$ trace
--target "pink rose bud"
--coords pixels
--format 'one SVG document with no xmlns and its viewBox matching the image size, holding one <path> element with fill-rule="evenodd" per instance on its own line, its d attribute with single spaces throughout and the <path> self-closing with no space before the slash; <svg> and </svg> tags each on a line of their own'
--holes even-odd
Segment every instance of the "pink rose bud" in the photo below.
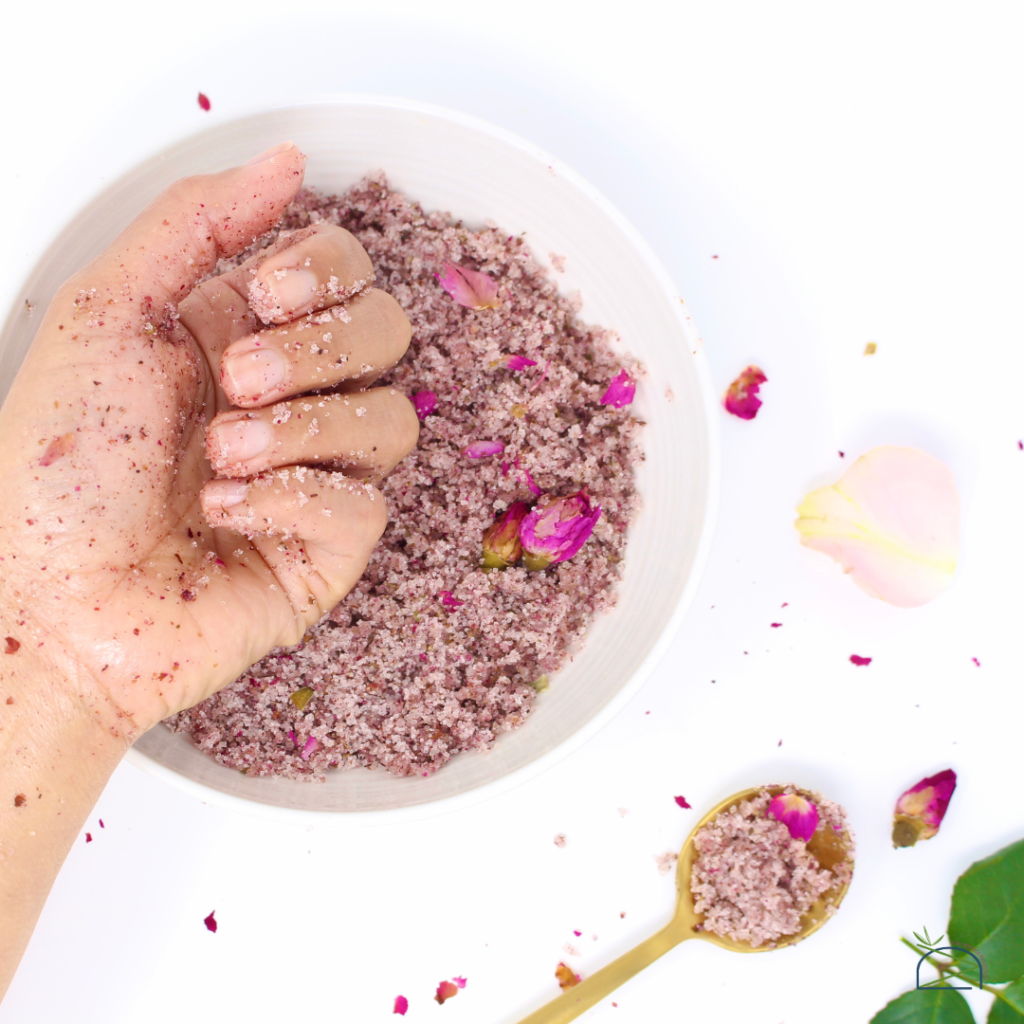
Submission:
<svg viewBox="0 0 1024 1024">
<path fill-rule="evenodd" d="M 816 805 L 797 794 L 781 794 L 773 799 L 767 810 L 768 816 L 777 820 L 786 826 L 792 838 L 808 842 L 818 826 L 819 817 Z"/>
<path fill-rule="evenodd" d="M 505 568 L 517 562 L 522 555 L 522 547 L 519 536 L 520 525 L 530 509 L 526 502 L 515 502 L 483 533 L 483 554 L 482 565 L 486 568 Z"/>
<path fill-rule="evenodd" d="M 550 565 L 572 558 L 589 538 L 601 512 L 600 506 L 591 506 L 589 498 L 583 490 L 574 494 L 560 498 L 545 495 L 523 520 L 519 532 L 523 550 L 524 563 L 527 569 L 537 571 L 545 569 Z"/>
<path fill-rule="evenodd" d="M 956 786 L 956 773 L 950 768 L 923 780 L 901 795 L 897 802 L 894 815 L 893 840 L 894 848 L 914 846 L 917 841 L 929 839 L 937 834 Z"/>
</svg>

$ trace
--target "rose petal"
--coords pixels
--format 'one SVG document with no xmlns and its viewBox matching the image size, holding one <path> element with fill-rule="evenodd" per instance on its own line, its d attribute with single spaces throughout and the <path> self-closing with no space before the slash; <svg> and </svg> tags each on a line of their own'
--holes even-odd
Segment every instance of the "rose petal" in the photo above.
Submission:
<svg viewBox="0 0 1024 1024">
<path fill-rule="evenodd" d="M 620 409 L 632 403 L 635 395 L 636 384 L 624 368 L 612 380 L 599 402 L 603 405 L 610 405 Z"/>
<path fill-rule="evenodd" d="M 421 391 L 413 394 L 411 399 L 418 417 L 421 420 L 434 413 L 437 403 L 436 394 L 431 391 Z"/>
<path fill-rule="evenodd" d="M 744 420 L 754 419 L 763 402 L 757 397 L 760 386 L 767 382 L 767 378 L 758 366 L 750 365 L 744 369 L 728 388 L 723 403 L 728 412 Z"/>
<path fill-rule="evenodd" d="M 536 361 L 527 358 L 519 355 L 511 355 L 506 359 L 505 364 L 509 370 L 517 371 L 525 369 L 529 367 L 538 365 Z"/>
<path fill-rule="evenodd" d="M 218 928 L 218 923 L 215 918 L 215 911 L 211 911 L 209 915 L 204 919 L 204 923 L 207 929 L 211 932 L 216 933 Z"/>
<path fill-rule="evenodd" d="M 438 596 L 440 597 L 442 605 L 446 607 L 457 607 L 462 606 L 464 602 L 453 597 L 452 592 L 450 591 L 440 591 Z"/>
<path fill-rule="evenodd" d="M 300 753 L 300 757 L 305 760 L 308 760 L 311 755 L 319 748 L 319 741 L 311 735 L 306 741 Z"/>
<path fill-rule="evenodd" d="M 475 459 L 499 454 L 504 451 L 505 447 L 504 442 L 494 441 L 480 441 L 474 442 L 462 449 L 461 454 L 466 457 Z"/>
<path fill-rule="evenodd" d="M 465 977 L 455 977 L 452 979 L 459 989 L 463 989 L 466 987 L 467 981 Z"/>
<path fill-rule="evenodd" d="M 405 1015 L 408 1009 L 408 1001 L 406 997 L 402 995 L 400 995 L 395 998 L 393 1014 Z"/>
<path fill-rule="evenodd" d="M 895 847 L 913 846 L 917 841 L 931 839 L 938 831 L 956 787 L 957 777 L 955 771 L 948 769 L 922 780 L 901 795 L 897 802 L 894 815 L 893 843 Z"/>
<path fill-rule="evenodd" d="M 555 971 L 555 976 L 558 981 L 559 985 L 563 991 L 575 986 L 579 983 L 581 979 L 579 975 L 574 972 L 563 962 L 560 961 Z"/>
<path fill-rule="evenodd" d="M 93 841 L 93 839 L 91 833 L 87 832 L 86 834 L 85 832 L 85 839 L 86 843 L 89 843 Z"/>
<path fill-rule="evenodd" d="M 198 103 L 202 110 L 207 111 L 211 110 L 211 104 L 209 99 L 203 92 L 199 92 L 197 97 Z"/>
<path fill-rule="evenodd" d="M 496 308 L 501 304 L 497 297 L 498 289 L 497 283 L 488 274 L 445 262 L 443 276 L 436 276 L 442 288 L 460 305 L 475 309 Z"/>
<path fill-rule="evenodd" d="M 460 989 L 453 983 L 449 981 L 442 981 L 438 986 L 434 999 L 441 1005 L 448 999 L 457 995 Z"/>
<path fill-rule="evenodd" d="M 674 799 L 677 805 L 682 808 L 687 809 L 691 809 L 691 806 L 684 796 L 676 796 Z"/>
<path fill-rule="evenodd" d="M 856 666 L 865 666 L 870 665 L 872 661 L 872 657 L 863 657 L 852 653 L 849 659 L 850 662 Z"/>
<path fill-rule="evenodd" d="M 916 607 L 931 600 L 950 584 L 958 559 L 959 505 L 955 483 L 949 469 L 937 458 L 911 447 L 881 446 L 858 458 L 837 484 L 810 493 L 799 507 L 796 527 L 804 545 L 820 551 L 838 561 L 856 584 L 867 593 L 900 607 Z"/>
<path fill-rule="evenodd" d="M 786 825 L 792 838 L 808 842 L 818 825 L 819 818 L 817 809 L 814 804 L 797 794 L 781 794 L 773 799 L 767 810 L 767 814 Z"/>
</svg>

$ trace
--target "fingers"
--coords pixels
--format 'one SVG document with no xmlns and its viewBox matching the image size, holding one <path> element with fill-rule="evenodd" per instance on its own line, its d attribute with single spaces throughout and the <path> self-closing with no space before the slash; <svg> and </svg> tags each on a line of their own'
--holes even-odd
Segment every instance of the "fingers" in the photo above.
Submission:
<svg viewBox="0 0 1024 1024">
<path fill-rule="evenodd" d="M 245 408 L 262 405 L 311 390 L 322 389 L 344 382 L 354 387 L 364 387 L 397 362 L 408 348 L 412 334 L 411 324 L 396 300 L 379 289 L 370 289 L 354 298 L 346 310 L 339 306 L 288 325 L 245 337 L 228 346 L 221 359 L 221 386 L 232 404 Z"/>
<path fill-rule="evenodd" d="M 190 177 L 174 183 L 145 210 L 80 277 L 94 288 L 104 282 L 144 294 L 157 310 L 165 303 L 178 304 L 201 278 L 213 270 L 219 258 L 237 254 L 276 223 L 302 183 L 306 157 L 289 141 L 255 158 L 246 165 L 215 174 Z"/>
<path fill-rule="evenodd" d="M 242 477 L 298 462 L 313 463 L 326 462 L 381 479 L 416 446 L 420 423 L 410 400 L 395 390 L 382 388 L 345 395 L 308 396 L 254 411 L 234 410 L 218 414 L 207 431 L 206 454 L 218 476 Z"/>
<path fill-rule="evenodd" d="M 282 324 L 304 314 L 317 311 L 342 302 L 366 286 L 374 277 L 371 260 L 358 240 L 347 230 L 331 224 L 319 224 L 304 229 L 282 234 L 274 244 L 231 273 L 232 283 L 243 294 L 248 294 L 250 306 L 264 323 Z"/>
<path fill-rule="evenodd" d="M 295 612 L 312 622 L 335 605 L 361 577 L 374 547 L 387 525 L 387 512 L 383 496 L 370 484 L 349 479 L 341 474 L 292 465 L 286 481 L 277 473 L 252 480 L 209 480 L 200 495 L 203 511 L 212 526 L 230 529 L 251 537 L 284 589 Z"/>
</svg>

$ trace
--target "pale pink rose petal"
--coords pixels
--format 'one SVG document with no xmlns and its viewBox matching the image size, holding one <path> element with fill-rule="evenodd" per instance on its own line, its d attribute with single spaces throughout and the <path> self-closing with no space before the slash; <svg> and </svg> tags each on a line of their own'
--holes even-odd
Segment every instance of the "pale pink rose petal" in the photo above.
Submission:
<svg viewBox="0 0 1024 1024">
<path fill-rule="evenodd" d="M 897 847 L 913 846 L 917 841 L 930 839 L 937 834 L 956 786 L 957 778 L 955 771 L 948 769 L 922 780 L 901 795 L 897 802 L 894 814 L 893 844 Z"/>
<path fill-rule="evenodd" d="M 767 815 L 785 824 L 792 838 L 808 842 L 818 825 L 819 818 L 816 805 L 796 794 L 781 794 L 773 799 L 767 810 Z"/>
<path fill-rule="evenodd" d="M 465 989 L 468 980 L 464 977 L 455 977 L 452 979 L 459 989 Z"/>
<path fill-rule="evenodd" d="M 500 304 L 497 282 L 485 273 L 468 269 L 446 262 L 444 266 L 444 276 L 435 275 L 443 289 L 460 305 L 474 309 L 497 308 Z"/>
<path fill-rule="evenodd" d="M 476 459 L 496 455 L 504 451 L 505 447 L 504 443 L 499 441 L 480 441 L 474 442 L 462 449 L 461 454 L 466 457 Z"/>
<path fill-rule="evenodd" d="M 408 1009 L 408 1001 L 406 997 L 402 995 L 400 995 L 395 998 L 393 1014 L 405 1015 Z"/>
<path fill-rule="evenodd" d="M 754 418 L 763 402 L 757 397 L 760 386 L 767 382 L 767 377 L 757 366 L 751 365 L 744 369 L 728 388 L 723 403 L 726 410 L 741 419 L 749 420 Z"/>
<path fill-rule="evenodd" d="M 612 380 L 600 401 L 604 405 L 610 405 L 620 409 L 632 403 L 635 396 L 636 384 L 624 368 Z"/>
<path fill-rule="evenodd" d="M 938 458 L 910 447 L 881 446 L 860 457 L 836 484 L 810 493 L 799 507 L 796 525 L 802 544 L 835 558 L 858 586 L 869 594 L 900 607 L 915 607 L 930 601 L 950 584 L 957 564 L 959 535 L 959 500 L 952 473 Z"/>
<path fill-rule="evenodd" d="M 457 985 L 449 981 L 442 981 L 438 986 L 434 999 L 441 1005 L 447 1000 L 457 995 L 459 991 Z"/>
<path fill-rule="evenodd" d="M 511 355 L 506 360 L 505 365 L 510 370 L 517 371 L 538 365 L 536 361 L 527 358 L 519 355 Z"/>
<path fill-rule="evenodd" d="M 419 419 L 423 420 L 428 416 L 433 414 L 436 408 L 437 401 L 435 393 L 431 391 L 423 391 L 412 394 L 411 399 Z"/>
<path fill-rule="evenodd" d="M 311 755 L 319 748 L 319 742 L 315 737 L 310 736 L 305 743 L 301 752 L 300 753 L 300 757 L 305 760 L 308 760 Z"/>
</svg>

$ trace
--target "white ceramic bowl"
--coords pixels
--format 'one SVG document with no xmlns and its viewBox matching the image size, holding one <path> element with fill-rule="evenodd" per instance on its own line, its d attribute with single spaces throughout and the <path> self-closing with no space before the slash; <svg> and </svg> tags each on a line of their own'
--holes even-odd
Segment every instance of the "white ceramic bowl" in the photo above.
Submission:
<svg viewBox="0 0 1024 1024">
<path fill-rule="evenodd" d="M 282 140 L 292 138 L 309 157 L 305 182 L 322 190 L 342 191 L 370 169 L 384 168 L 393 184 L 430 209 L 447 210 L 473 227 L 490 218 L 512 233 L 524 232 L 537 260 L 548 265 L 551 252 L 566 256 L 566 272 L 556 277 L 563 291 L 581 290 L 583 319 L 617 330 L 624 348 L 642 360 L 650 373 L 638 389 L 635 410 L 647 422 L 642 441 L 647 460 L 637 470 L 643 507 L 631 532 L 617 609 L 593 623 L 582 651 L 554 679 L 523 728 L 501 736 L 491 752 L 460 754 L 430 778 L 395 778 L 380 770 L 331 772 L 325 785 L 248 777 L 222 766 L 193 747 L 187 737 L 156 728 L 140 739 L 129 756 L 135 764 L 213 803 L 274 815 L 340 816 L 355 824 L 454 809 L 525 781 L 574 750 L 612 718 L 646 680 L 667 647 L 693 597 L 709 547 L 717 498 L 718 458 L 715 402 L 700 342 L 671 280 L 640 236 L 601 194 L 562 164 L 528 142 L 476 118 L 406 100 L 361 96 L 343 96 L 254 114 L 186 138 L 121 177 L 67 226 L 31 273 L 24 292 L 43 305 L 63 280 L 98 253 L 161 189 L 180 176 L 225 169 Z M 32 324 L 12 313 L 0 338 L 0 395 L 5 395 L 31 338 Z"/>
</svg>

